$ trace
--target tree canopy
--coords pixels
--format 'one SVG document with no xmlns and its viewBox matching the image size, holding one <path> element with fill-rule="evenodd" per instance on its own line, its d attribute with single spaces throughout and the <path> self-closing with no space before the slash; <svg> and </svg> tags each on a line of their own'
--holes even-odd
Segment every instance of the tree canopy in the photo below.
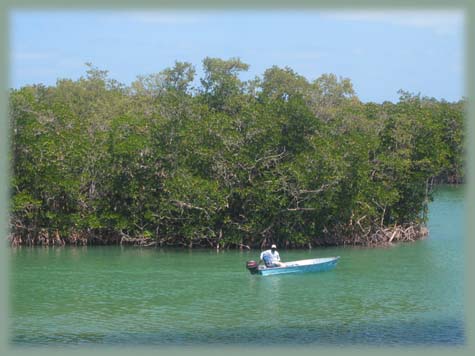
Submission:
<svg viewBox="0 0 475 356">
<path fill-rule="evenodd" d="M 311 82 L 290 68 L 272 67 L 255 79 L 243 82 L 239 75 L 250 67 L 237 58 L 227 60 L 206 57 L 203 61 L 204 76 L 200 80 L 201 86 L 193 87 L 196 71 L 191 63 L 178 62 L 158 73 L 138 77 L 129 87 L 109 78 L 108 73 L 89 64 L 85 76 L 77 80 L 59 79 L 55 86 L 31 85 L 10 91 L 12 194 L 11 218 L 12 234 L 23 241 L 35 241 L 46 234 L 60 240 L 82 237 L 87 241 L 109 241 L 127 237 L 164 245 L 207 246 L 213 247 L 258 246 L 272 241 L 282 246 L 299 247 L 315 244 L 367 243 L 386 228 L 424 226 L 433 183 L 464 181 L 463 101 L 451 103 L 401 91 L 398 103 L 364 103 L 359 100 L 349 79 L 326 73 Z"/>
</svg>

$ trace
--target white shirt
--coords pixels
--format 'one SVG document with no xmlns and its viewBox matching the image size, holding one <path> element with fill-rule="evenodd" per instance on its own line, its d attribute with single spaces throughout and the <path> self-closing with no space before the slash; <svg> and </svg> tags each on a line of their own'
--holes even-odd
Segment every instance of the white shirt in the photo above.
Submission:
<svg viewBox="0 0 475 356">
<path fill-rule="evenodd" d="M 263 251 L 260 256 L 260 259 L 264 261 L 264 256 L 268 256 L 268 257 L 271 261 L 273 263 L 280 261 L 280 256 L 277 250 L 276 249 L 273 253 L 271 249 L 268 250 L 264 251 Z"/>
</svg>

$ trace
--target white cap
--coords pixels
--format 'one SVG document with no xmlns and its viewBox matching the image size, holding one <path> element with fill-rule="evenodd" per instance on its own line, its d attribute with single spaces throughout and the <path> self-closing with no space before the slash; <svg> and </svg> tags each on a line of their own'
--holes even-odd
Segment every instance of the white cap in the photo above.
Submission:
<svg viewBox="0 0 475 356">
<path fill-rule="evenodd" d="M 275 244 L 272 244 L 271 249 L 276 249 L 277 248 Z"/>
</svg>

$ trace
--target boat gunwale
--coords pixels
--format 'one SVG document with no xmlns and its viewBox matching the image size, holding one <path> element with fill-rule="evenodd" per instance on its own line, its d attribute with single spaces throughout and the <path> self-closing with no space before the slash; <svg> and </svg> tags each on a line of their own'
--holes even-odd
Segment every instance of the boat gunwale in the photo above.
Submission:
<svg viewBox="0 0 475 356">
<path fill-rule="evenodd" d="M 307 261 L 325 260 L 325 261 L 306 264 L 300 265 L 299 264 L 295 265 L 282 266 L 276 267 L 269 267 L 259 268 L 259 272 L 266 271 L 282 270 L 292 268 L 300 267 L 309 266 L 328 263 L 331 262 L 340 260 L 340 256 L 332 256 L 334 257 L 329 257 L 310 259 L 301 260 L 286 262 L 289 263 L 293 263 Z"/>
</svg>

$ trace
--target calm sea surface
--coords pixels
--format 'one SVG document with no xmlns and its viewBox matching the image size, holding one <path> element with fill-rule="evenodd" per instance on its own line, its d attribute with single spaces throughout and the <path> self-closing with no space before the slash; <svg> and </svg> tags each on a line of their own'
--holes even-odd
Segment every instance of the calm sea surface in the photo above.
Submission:
<svg viewBox="0 0 475 356">
<path fill-rule="evenodd" d="M 259 258 L 259 251 L 190 251 L 110 247 L 22 248 L 11 249 L 10 320 L 11 342 L 16 345 L 180 345 L 297 345 L 346 346 L 353 345 L 386 346 L 463 345 L 465 341 L 463 285 L 464 277 L 463 245 L 465 218 L 463 187 L 444 187 L 439 189 L 430 207 L 429 237 L 421 241 L 384 248 L 356 248 L 346 247 L 293 251 L 279 250 L 283 261 L 340 255 L 341 259 L 335 270 L 328 272 L 264 277 L 250 275 L 245 268 L 245 261 Z"/>
</svg>

